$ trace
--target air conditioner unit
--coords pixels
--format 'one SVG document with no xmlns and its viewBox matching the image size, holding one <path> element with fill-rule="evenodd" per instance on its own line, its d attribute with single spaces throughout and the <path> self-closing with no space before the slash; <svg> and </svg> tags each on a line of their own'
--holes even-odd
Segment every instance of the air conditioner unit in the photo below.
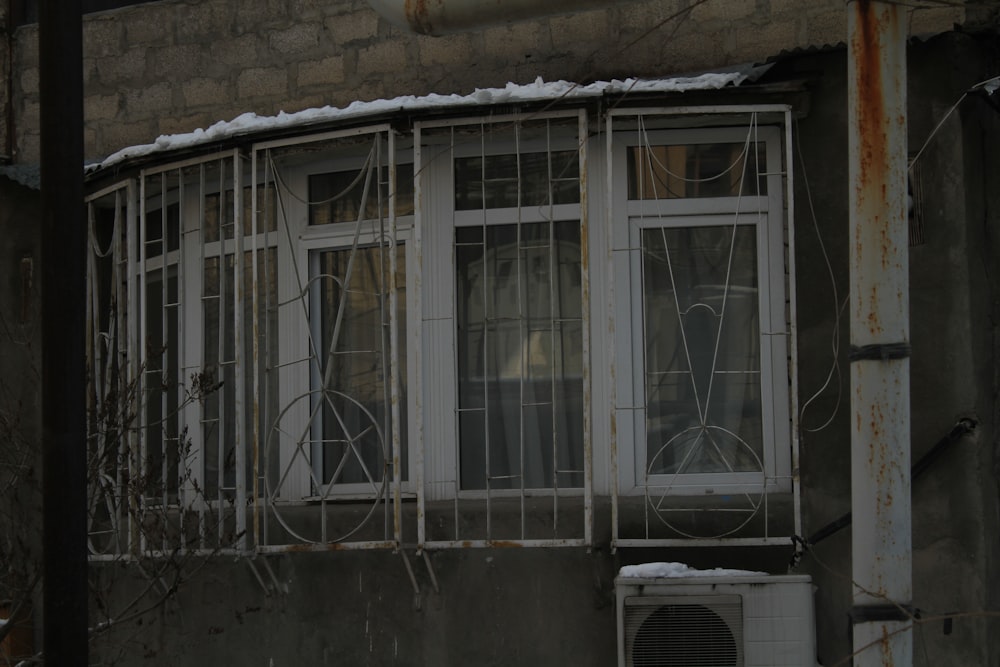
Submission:
<svg viewBox="0 0 1000 667">
<path fill-rule="evenodd" d="M 677 578 L 616 578 L 619 667 L 816 667 L 814 610 L 811 578 L 804 575 L 786 576 L 704 576 Z"/>
</svg>

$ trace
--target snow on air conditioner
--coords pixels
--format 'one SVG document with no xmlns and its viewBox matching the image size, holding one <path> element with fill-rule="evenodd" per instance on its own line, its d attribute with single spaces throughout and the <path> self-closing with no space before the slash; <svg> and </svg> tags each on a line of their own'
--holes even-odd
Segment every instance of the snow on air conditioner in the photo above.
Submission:
<svg viewBox="0 0 1000 667">
<path fill-rule="evenodd" d="M 679 563 L 648 563 L 622 568 L 616 580 L 619 667 L 813 667 L 816 663 L 812 582 L 808 575 L 779 576 L 740 570 L 696 570 Z"/>
</svg>

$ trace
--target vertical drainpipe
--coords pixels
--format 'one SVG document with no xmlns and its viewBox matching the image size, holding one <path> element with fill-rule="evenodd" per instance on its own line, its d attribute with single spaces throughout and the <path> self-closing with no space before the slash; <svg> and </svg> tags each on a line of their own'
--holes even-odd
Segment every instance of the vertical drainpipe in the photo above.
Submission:
<svg viewBox="0 0 1000 667">
<path fill-rule="evenodd" d="M 852 484 L 853 542 L 852 548 L 854 665 L 912 665 L 911 601 L 912 597 L 911 556 L 908 266 L 906 215 L 906 27 L 898 4 L 873 0 L 851 0 L 848 4 L 848 103 L 851 294 Z"/>
</svg>

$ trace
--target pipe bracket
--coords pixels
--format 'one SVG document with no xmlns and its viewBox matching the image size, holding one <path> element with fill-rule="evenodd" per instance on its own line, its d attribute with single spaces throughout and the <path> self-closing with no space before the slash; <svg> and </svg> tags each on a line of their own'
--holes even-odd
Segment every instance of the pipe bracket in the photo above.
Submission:
<svg viewBox="0 0 1000 667">
<path fill-rule="evenodd" d="M 908 358 L 911 354 L 912 350 L 910 344 L 905 342 L 899 343 L 882 343 L 859 346 L 851 345 L 848 357 L 850 362 L 866 360 L 880 360 L 884 361 Z"/>
<path fill-rule="evenodd" d="M 873 605 L 854 605 L 849 612 L 849 616 L 853 625 L 874 622 L 907 622 L 919 617 L 917 610 L 910 604 L 877 604 Z"/>
</svg>

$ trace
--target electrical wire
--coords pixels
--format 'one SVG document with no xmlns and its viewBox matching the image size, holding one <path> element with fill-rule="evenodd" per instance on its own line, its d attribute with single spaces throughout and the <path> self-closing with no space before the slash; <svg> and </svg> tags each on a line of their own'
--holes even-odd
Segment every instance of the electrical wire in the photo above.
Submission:
<svg viewBox="0 0 1000 667">
<path fill-rule="evenodd" d="M 760 471 L 765 472 L 764 465 L 754 448 L 738 435 L 722 426 L 709 424 L 709 416 L 715 373 L 711 373 L 707 387 L 700 391 L 696 380 L 691 350 L 683 320 L 678 290 L 675 286 L 671 291 L 678 320 L 678 332 L 683 347 L 701 432 L 665 484 L 669 489 L 687 469 L 698 449 L 708 447 L 723 463 L 729 473 L 738 472 L 709 430 L 723 430 L 733 437 L 750 453 Z M 701 178 L 681 178 L 686 183 L 710 183 L 733 171 L 737 164 L 741 165 L 734 217 L 729 229 L 728 250 L 725 257 L 725 275 L 721 307 L 718 313 L 711 309 L 719 321 L 715 339 L 711 366 L 713 370 L 717 367 L 731 286 L 736 244 L 736 238 L 749 163 L 750 147 L 759 144 L 757 114 L 752 113 L 742 149 L 735 161 L 719 173 Z M 643 148 L 642 155 L 643 165 L 654 178 L 650 180 L 652 200 L 661 201 L 656 185 L 664 182 L 654 175 L 657 169 L 667 169 L 662 162 L 653 159 L 653 150 L 642 114 L 638 114 L 637 129 L 639 146 Z M 723 538 L 738 531 L 756 516 L 762 505 L 766 490 L 755 500 L 747 490 L 740 493 L 748 504 L 747 515 L 739 524 L 711 537 L 715 539 Z M 667 239 L 663 212 L 658 209 L 655 216 L 660 222 L 659 230 L 665 253 L 656 259 L 665 263 L 671 286 L 676 284 L 670 244 Z M 699 537 L 666 520 L 661 505 L 663 499 L 654 504 L 649 492 L 652 487 L 647 476 L 645 487 L 646 511 L 652 508 L 659 520 L 680 535 L 691 538 Z M 671 438 L 647 461 L 646 475 L 651 475 L 656 460 L 683 435 L 682 431 Z M 759 152 L 754 152 L 754 169 L 759 178 L 761 169 Z M 759 202 L 756 214 L 760 220 L 764 215 Z M 649 249 L 641 246 L 641 253 L 648 253 Z M 645 293 L 642 312 L 646 312 Z"/>
<path fill-rule="evenodd" d="M 276 182 L 294 199 L 308 206 L 318 206 L 334 202 L 348 195 L 362 180 L 366 175 L 368 171 L 368 167 L 375 157 L 376 147 L 374 142 L 365 161 L 360 168 L 357 175 L 351 183 L 340 192 L 328 198 L 320 200 L 309 200 L 308 197 L 303 197 L 294 192 L 285 182 L 273 161 L 273 158 L 269 158 Z"/>
<path fill-rule="evenodd" d="M 838 413 L 842 399 L 843 381 L 839 366 L 840 332 L 840 318 L 848 300 L 840 301 L 835 276 L 826 246 L 819 226 L 806 168 L 801 148 L 800 134 L 798 130 L 798 123 L 796 119 L 795 146 L 806 192 L 806 198 L 822 256 L 829 276 L 834 304 L 834 318 L 831 341 L 832 360 L 830 369 L 824 382 L 804 403 L 799 413 L 800 426 L 803 422 L 807 408 L 825 392 L 835 377 L 837 385 L 836 402 L 829 418 L 818 427 L 802 430 L 811 433 L 822 431 L 830 425 Z"/>
<path fill-rule="evenodd" d="M 984 90 L 991 95 L 995 93 L 1000 83 L 1000 76 L 995 76 L 975 84 L 962 93 L 958 100 L 953 104 L 936 125 L 913 158 L 910 160 L 909 169 L 912 169 L 933 138 L 951 115 L 971 93 L 981 90 Z"/>
</svg>

